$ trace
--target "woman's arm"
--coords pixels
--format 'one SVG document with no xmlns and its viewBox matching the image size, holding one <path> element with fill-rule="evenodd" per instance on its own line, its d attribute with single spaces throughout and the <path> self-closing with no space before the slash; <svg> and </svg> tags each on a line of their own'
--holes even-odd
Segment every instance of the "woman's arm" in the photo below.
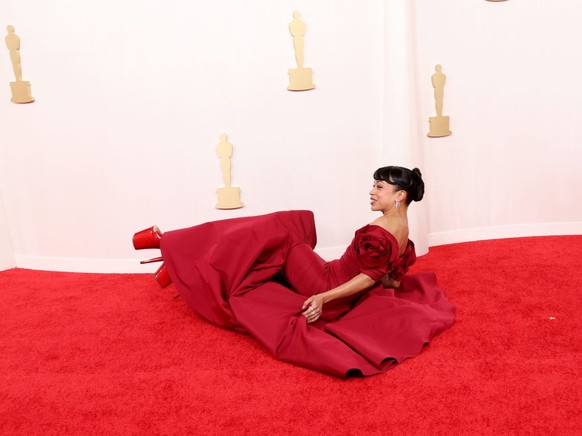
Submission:
<svg viewBox="0 0 582 436">
<path fill-rule="evenodd" d="M 309 323 L 318 319 L 322 312 L 323 304 L 341 298 L 353 295 L 371 287 L 376 283 L 374 280 L 365 274 L 361 273 L 349 280 L 349 281 L 337 287 L 325 292 L 311 296 L 304 303 L 302 309 L 306 309 L 304 315 Z"/>
</svg>

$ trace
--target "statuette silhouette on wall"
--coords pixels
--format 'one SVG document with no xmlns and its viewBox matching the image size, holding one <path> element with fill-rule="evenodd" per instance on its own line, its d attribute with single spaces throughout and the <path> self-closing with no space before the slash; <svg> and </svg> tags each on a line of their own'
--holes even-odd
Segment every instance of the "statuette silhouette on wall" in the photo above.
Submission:
<svg viewBox="0 0 582 436">
<path fill-rule="evenodd" d="M 302 91 L 314 89 L 315 87 L 312 81 L 312 68 L 304 68 L 304 43 L 303 38 L 305 33 L 306 27 L 305 23 L 300 20 L 300 13 L 294 10 L 293 14 L 294 20 L 290 22 L 289 29 L 293 38 L 293 44 L 297 66 L 297 68 L 289 69 L 290 83 L 287 90 L 294 91 Z"/>
<path fill-rule="evenodd" d="M 215 207 L 218 209 L 234 209 L 241 208 L 245 205 L 240 200 L 240 188 L 231 186 L 231 159 L 233 152 L 233 145 L 227 141 L 227 135 L 223 132 L 220 136 L 220 143 L 215 147 L 220 160 L 220 164 L 223 178 L 224 186 L 217 189 L 218 202 Z"/>
<path fill-rule="evenodd" d="M 432 84 L 434 89 L 436 116 L 429 118 L 430 130 L 428 134 L 429 137 L 441 137 L 448 136 L 452 134 L 449 127 L 449 116 L 443 116 L 444 87 L 446 80 L 446 75 L 442 71 L 442 66 L 437 64 L 435 67 L 435 72 L 431 77 Z"/>
<path fill-rule="evenodd" d="M 10 84 L 12 95 L 11 101 L 15 103 L 30 103 L 34 101 L 34 97 L 32 97 L 30 83 L 22 80 L 22 72 L 20 50 L 20 38 L 16 35 L 14 26 L 8 24 L 7 29 L 8 33 L 5 38 L 6 45 L 9 51 L 15 77 L 15 82 L 10 82 Z"/>
</svg>

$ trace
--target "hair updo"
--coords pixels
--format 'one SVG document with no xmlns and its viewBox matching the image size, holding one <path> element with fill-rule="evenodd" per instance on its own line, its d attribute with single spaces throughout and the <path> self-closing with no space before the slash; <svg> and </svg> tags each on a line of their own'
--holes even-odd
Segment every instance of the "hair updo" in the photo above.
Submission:
<svg viewBox="0 0 582 436">
<path fill-rule="evenodd" d="M 377 169 L 374 174 L 374 180 L 383 181 L 395 186 L 397 190 L 403 190 L 407 192 L 406 204 L 408 205 L 413 201 L 418 201 L 422 200 L 424 193 L 424 183 L 420 170 L 417 168 L 410 170 L 406 168 L 397 166 L 388 166 Z"/>
</svg>

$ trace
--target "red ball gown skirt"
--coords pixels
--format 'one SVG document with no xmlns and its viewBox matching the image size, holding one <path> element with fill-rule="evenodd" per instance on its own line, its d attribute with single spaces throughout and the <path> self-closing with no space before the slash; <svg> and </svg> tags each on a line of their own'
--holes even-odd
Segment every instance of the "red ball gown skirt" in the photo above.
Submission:
<svg viewBox="0 0 582 436">
<path fill-rule="evenodd" d="M 309 325 L 302 313 L 302 306 L 307 297 L 333 288 L 358 274 L 357 263 L 347 255 L 338 260 L 326 262 L 315 253 L 316 235 L 313 214 L 309 211 L 287 211 L 260 216 L 222 220 L 164 233 L 161 242 L 162 254 L 173 282 L 189 307 L 214 324 L 251 334 L 278 359 L 323 372 L 344 377 L 352 375 L 366 376 L 384 372 L 395 364 L 418 354 L 433 336 L 449 327 L 454 321 L 454 309 L 437 286 L 434 273 L 407 274 L 402 280 L 400 290 L 386 289 L 379 285 L 361 295 L 325 304 L 321 319 Z"/>
</svg>

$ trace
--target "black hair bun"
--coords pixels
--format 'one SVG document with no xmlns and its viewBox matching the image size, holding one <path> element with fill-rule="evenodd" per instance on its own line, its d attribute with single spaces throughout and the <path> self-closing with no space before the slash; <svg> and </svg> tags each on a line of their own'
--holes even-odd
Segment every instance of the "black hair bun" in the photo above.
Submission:
<svg viewBox="0 0 582 436">
<path fill-rule="evenodd" d="M 416 188 L 410 193 L 413 201 L 421 201 L 424 195 L 425 186 L 422 177 L 421 171 L 417 168 L 412 169 L 413 178 L 416 179 L 414 184 Z"/>
</svg>

